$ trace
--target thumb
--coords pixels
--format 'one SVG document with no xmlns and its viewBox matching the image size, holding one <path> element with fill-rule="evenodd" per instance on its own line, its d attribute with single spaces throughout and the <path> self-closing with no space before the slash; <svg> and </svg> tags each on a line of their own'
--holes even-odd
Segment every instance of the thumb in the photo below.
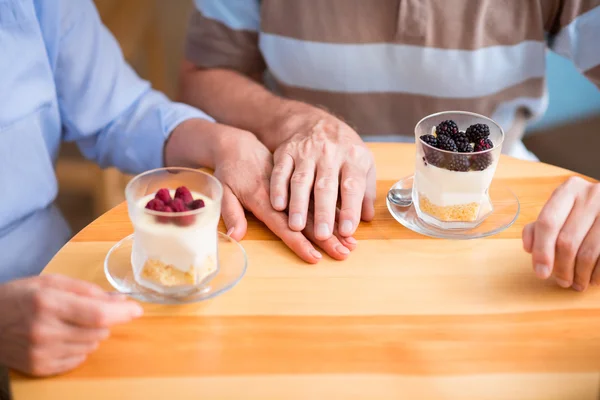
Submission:
<svg viewBox="0 0 600 400">
<path fill-rule="evenodd" d="M 247 229 L 247 219 L 246 221 L 244 210 L 241 204 L 229 186 L 224 185 L 221 213 L 228 233 L 232 238 L 239 241 L 244 237 Z"/>
<path fill-rule="evenodd" d="M 522 236 L 523 246 L 524 250 L 528 253 L 531 253 L 532 251 L 534 236 L 534 223 L 528 223 L 523 229 Z"/>
<path fill-rule="evenodd" d="M 363 199 L 361 218 L 364 221 L 372 221 L 375 215 L 375 210 L 374 205 L 376 197 L 376 171 L 373 165 L 369 170 L 367 176 L 367 182 L 365 195 Z"/>
</svg>

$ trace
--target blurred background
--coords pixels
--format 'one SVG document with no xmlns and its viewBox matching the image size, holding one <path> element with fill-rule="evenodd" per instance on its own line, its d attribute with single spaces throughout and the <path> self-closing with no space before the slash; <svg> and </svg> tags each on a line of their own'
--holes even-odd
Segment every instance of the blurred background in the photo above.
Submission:
<svg viewBox="0 0 600 400">
<path fill-rule="evenodd" d="M 549 52 L 547 66 L 550 101 L 548 111 L 543 118 L 531 124 L 525 142 L 526 146 L 545 162 L 560 166 L 600 179 L 600 159 L 597 154 L 600 147 L 600 91 L 577 72 L 569 61 Z M 184 39 L 188 16 L 193 6 L 192 0 L 96 0 L 96 5 L 104 22 L 120 43 L 125 57 L 141 76 L 151 82 L 155 88 L 164 92 L 171 98 L 176 97 L 178 69 L 183 55 Z M 58 203 L 76 233 L 96 217 L 124 200 L 123 189 L 129 178 L 112 169 L 102 170 L 82 158 L 76 146 L 70 144 L 63 146 L 57 167 L 60 189 Z"/>
</svg>

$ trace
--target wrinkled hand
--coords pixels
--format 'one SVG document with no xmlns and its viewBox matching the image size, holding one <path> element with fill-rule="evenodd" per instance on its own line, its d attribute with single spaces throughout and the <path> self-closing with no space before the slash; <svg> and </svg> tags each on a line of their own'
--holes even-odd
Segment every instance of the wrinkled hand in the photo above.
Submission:
<svg viewBox="0 0 600 400">
<path fill-rule="evenodd" d="M 339 260 L 345 259 L 351 250 L 355 249 L 356 241 L 351 237 L 345 238 L 333 236 L 328 237 L 323 240 L 318 240 L 313 233 L 312 220 L 308 219 L 304 233 L 294 231 L 289 228 L 287 222 L 287 216 L 284 212 L 275 210 L 271 206 L 269 200 L 269 181 L 273 165 L 272 156 L 268 149 L 251 133 L 233 128 L 228 128 L 228 132 L 223 132 L 221 137 L 222 145 L 216 160 L 215 176 L 222 182 L 224 189 L 222 205 L 222 215 L 229 234 L 236 240 L 240 240 L 246 234 L 247 222 L 244 213 L 244 208 L 250 211 L 260 220 L 303 260 L 312 263 L 317 263 L 322 256 L 311 243 L 310 239 L 332 257 Z"/>
<path fill-rule="evenodd" d="M 341 205 L 338 224 L 340 236 L 347 237 L 353 235 L 361 219 L 369 221 L 374 217 L 375 183 L 375 169 L 373 156 L 355 131 L 346 124 L 319 109 L 310 107 L 301 112 L 296 112 L 281 120 L 278 126 L 272 129 L 287 138 L 274 152 L 274 166 L 270 182 L 271 193 L 270 200 L 273 208 L 280 211 L 289 209 L 289 227 L 297 232 L 307 228 L 309 206 L 314 183 L 314 237 L 320 240 L 328 239 L 335 230 L 336 210 L 338 195 L 338 185 L 341 198 Z"/>
<path fill-rule="evenodd" d="M 0 285 L 0 363 L 9 367 L 34 376 L 46 376 L 58 374 L 71 370 L 81 364 L 89 354 L 97 348 L 100 342 L 109 336 L 108 328 L 113 325 L 127 322 L 142 314 L 142 309 L 138 304 L 107 293 L 97 286 L 89 283 L 58 275 L 48 275 L 14 281 Z"/>
<path fill-rule="evenodd" d="M 593 184 L 577 177 L 573 177 L 558 188 L 553 194 L 542 210 L 536 222 L 526 225 L 523 232 L 523 244 L 526 251 L 532 254 L 534 269 L 537 276 L 542 279 L 546 279 L 553 275 L 557 283 L 564 288 L 571 287 L 576 290 L 581 291 L 585 290 L 589 284 L 600 285 L 600 184 Z"/>
</svg>

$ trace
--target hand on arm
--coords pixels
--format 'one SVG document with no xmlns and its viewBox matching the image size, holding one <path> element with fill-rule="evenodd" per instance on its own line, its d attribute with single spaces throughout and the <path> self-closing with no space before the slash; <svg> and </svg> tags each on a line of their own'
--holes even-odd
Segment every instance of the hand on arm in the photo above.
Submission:
<svg viewBox="0 0 600 400">
<path fill-rule="evenodd" d="M 360 220 L 371 220 L 374 216 L 375 184 L 375 169 L 372 155 L 355 131 L 342 121 L 320 109 L 306 104 L 281 98 L 270 93 L 265 87 L 234 71 L 218 69 L 200 69 L 187 62 L 182 69 L 182 96 L 186 102 L 202 108 L 220 121 L 254 133 L 269 150 L 274 151 L 275 165 L 270 178 L 270 201 L 274 209 L 281 211 L 288 210 L 289 215 L 288 224 L 292 230 L 301 231 L 305 229 L 308 221 L 309 205 L 313 209 L 311 217 L 315 225 L 312 234 L 321 241 L 330 237 L 335 229 L 345 238 L 354 234 Z M 342 194 L 338 227 L 334 223 L 337 210 L 338 193 Z M 314 189 L 314 204 L 310 205 L 309 200 Z"/>
<path fill-rule="evenodd" d="M 58 275 L 46 275 L 10 282 L 0 286 L 0 302 L 2 309 L 0 316 L 0 364 L 34 376 L 48 376 L 64 373 L 80 365 L 98 346 L 100 342 L 109 336 L 109 327 L 127 322 L 141 315 L 143 310 L 138 304 L 126 300 L 123 296 L 106 293 L 99 287 L 93 284 Z"/>
<path fill-rule="evenodd" d="M 356 243 L 352 237 L 343 238 L 337 234 L 323 240 L 317 240 L 314 234 L 312 218 L 308 220 L 306 229 L 302 232 L 296 232 L 289 229 L 286 214 L 271 207 L 269 201 L 269 179 L 273 165 L 272 156 L 266 147 L 251 133 L 231 127 L 199 120 L 190 120 L 179 125 L 172 134 L 166 146 L 165 155 L 167 165 L 179 165 L 193 167 L 205 166 L 214 169 L 216 177 L 220 180 L 224 187 L 222 207 L 222 215 L 229 233 L 238 241 L 246 235 L 247 223 L 244 212 L 244 208 L 250 211 L 300 257 L 307 262 L 316 263 L 322 255 L 316 250 L 311 241 L 332 257 L 339 260 L 345 259 Z"/>
<path fill-rule="evenodd" d="M 526 225 L 523 232 L 523 241 L 524 249 L 531 254 L 535 273 L 540 279 L 547 279 L 552 275 L 560 286 L 566 288 L 571 287 L 576 290 L 581 291 L 585 290 L 589 284 L 600 285 L 600 183 L 591 183 L 580 178 L 571 178 L 555 191 L 542 210 L 537 220 L 533 223 Z"/>
</svg>

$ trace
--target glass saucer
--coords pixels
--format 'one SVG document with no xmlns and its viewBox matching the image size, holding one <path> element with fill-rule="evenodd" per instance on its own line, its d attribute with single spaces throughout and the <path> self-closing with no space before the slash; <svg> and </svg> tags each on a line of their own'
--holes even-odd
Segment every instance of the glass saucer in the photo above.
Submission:
<svg viewBox="0 0 600 400">
<path fill-rule="evenodd" d="M 218 261 L 219 267 L 217 272 L 211 280 L 204 285 L 179 295 L 163 294 L 153 291 L 140 285 L 135 281 L 131 261 L 131 254 L 133 242 L 133 234 L 123 239 L 114 245 L 107 254 L 104 264 L 104 270 L 107 279 L 116 290 L 138 301 L 162 304 L 184 304 L 197 302 L 217 296 L 227 291 L 236 285 L 245 274 L 247 266 L 247 259 L 245 251 L 239 243 L 225 234 L 218 232 Z"/>
<path fill-rule="evenodd" d="M 412 231 L 428 236 L 436 238 L 453 239 L 472 239 L 481 238 L 493 235 L 503 231 L 512 225 L 518 217 L 520 209 L 520 204 L 518 199 L 514 193 L 508 188 L 500 183 L 492 181 L 489 192 L 493 210 L 489 216 L 480 224 L 474 228 L 457 230 L 455 229 L 447 230 L 436 227 L 425 222 L 418 217 L 413 203 L 407 206 L 400 206 L 393 203 L 386 196 L 386 201 L 387 207 L 392 216 L 401 224 Z M 410 193 L 413 183 L 413 177 L 412 175 L 402 179 L 395 184 L 389 189 L 406 189 L 401 192 Z"/>
</svg>

